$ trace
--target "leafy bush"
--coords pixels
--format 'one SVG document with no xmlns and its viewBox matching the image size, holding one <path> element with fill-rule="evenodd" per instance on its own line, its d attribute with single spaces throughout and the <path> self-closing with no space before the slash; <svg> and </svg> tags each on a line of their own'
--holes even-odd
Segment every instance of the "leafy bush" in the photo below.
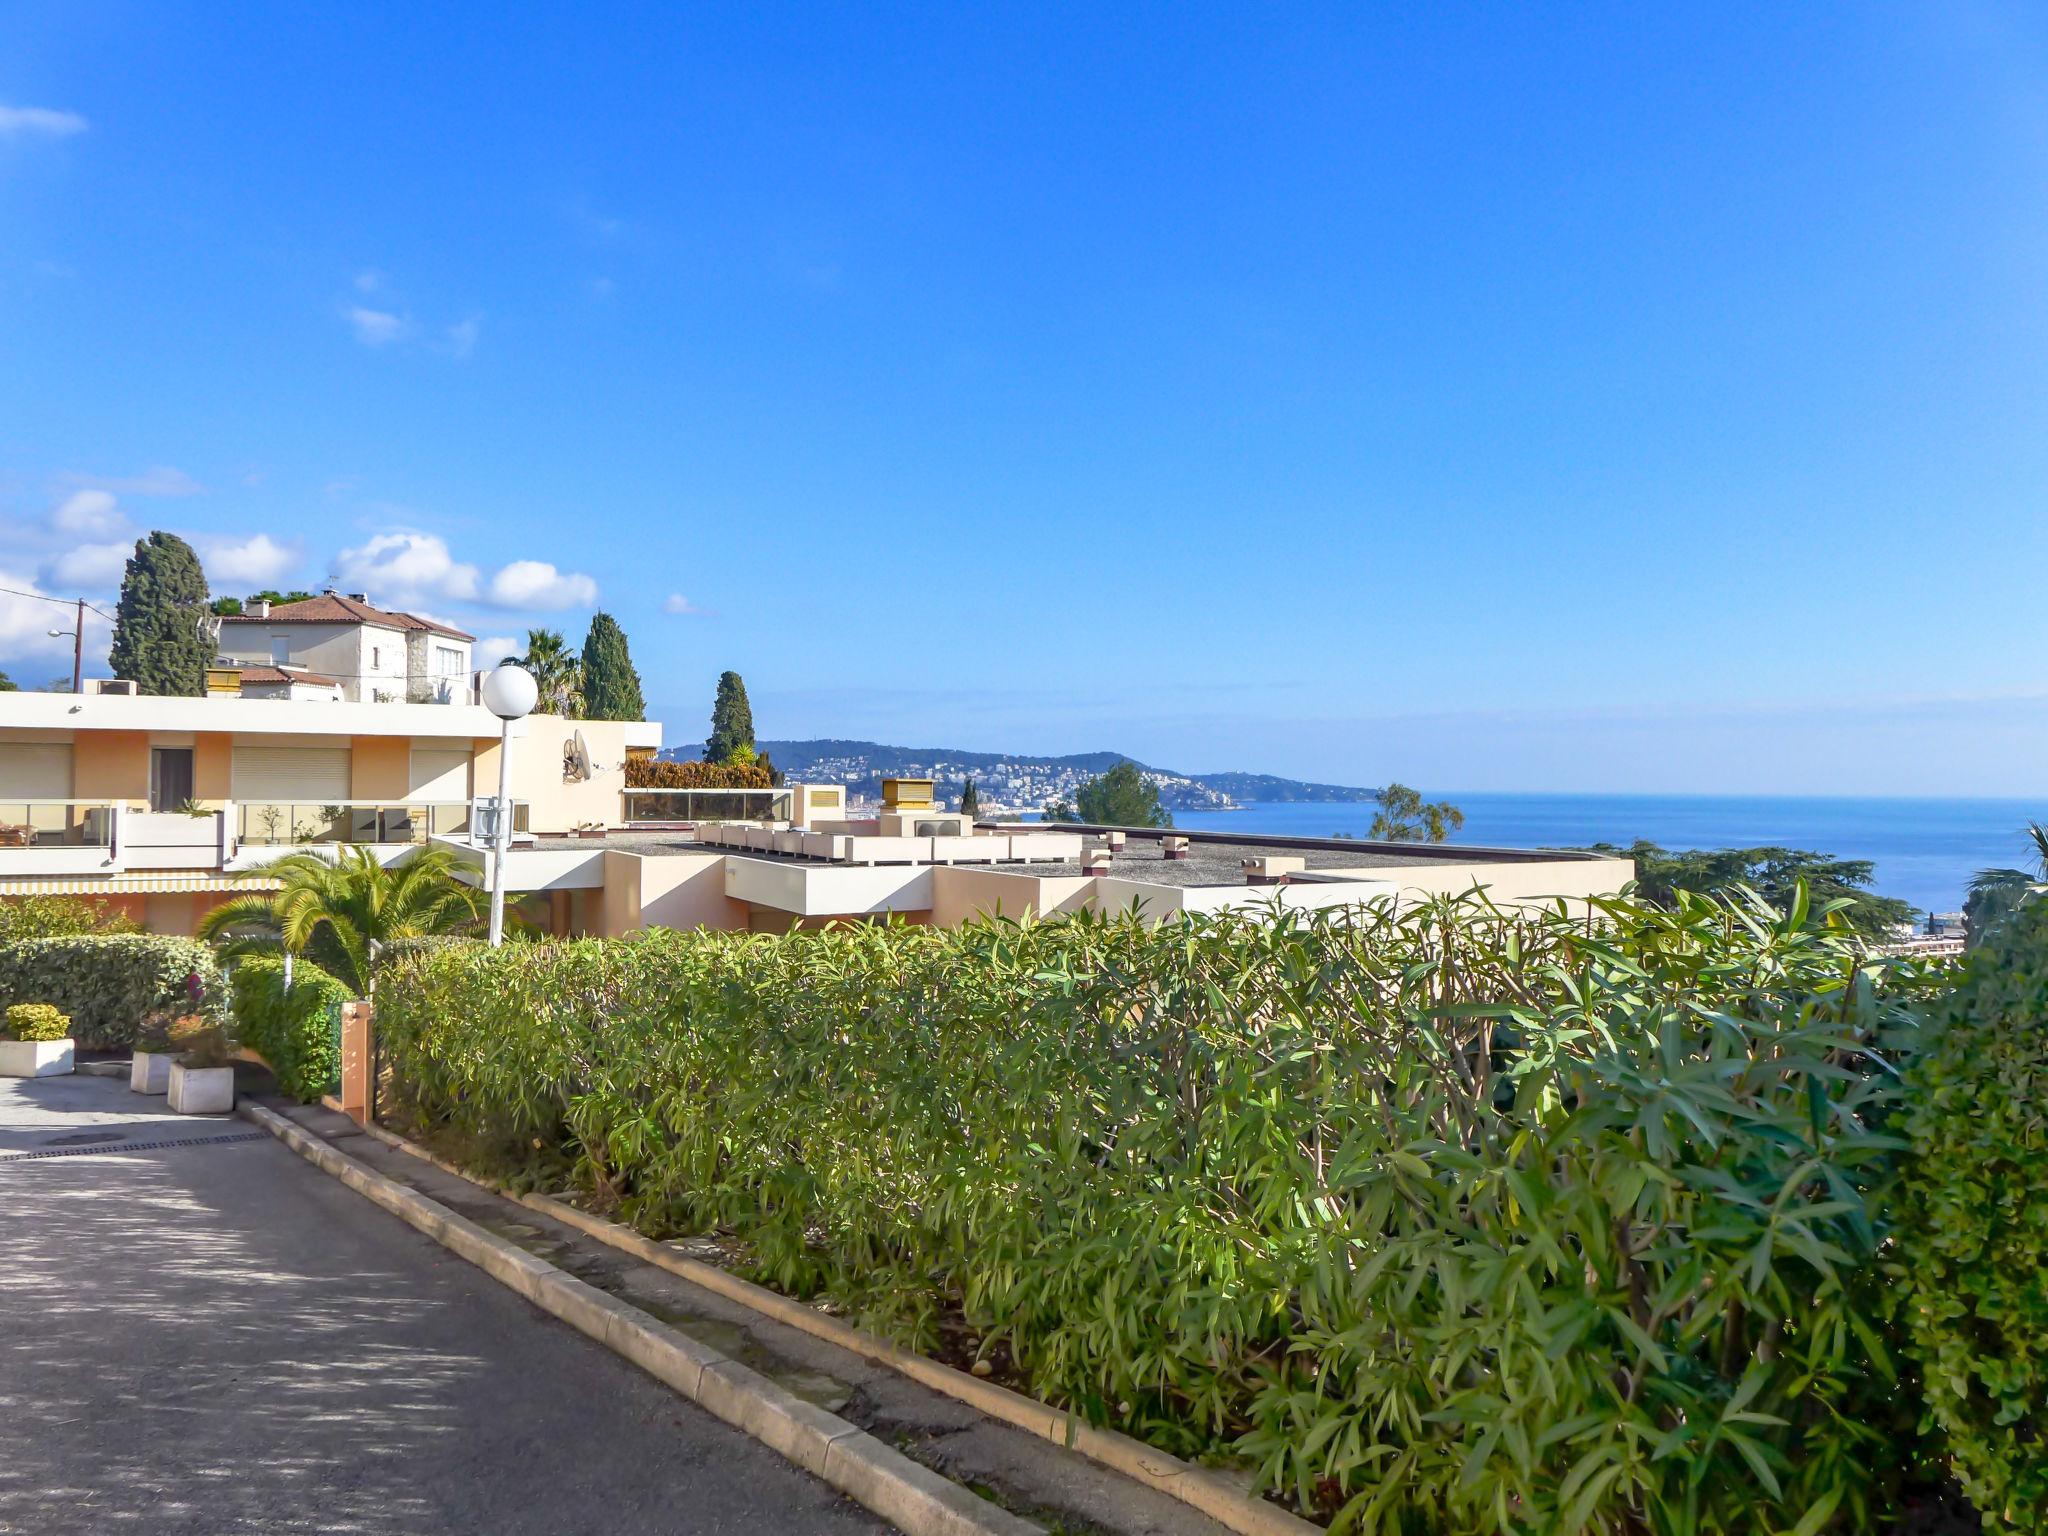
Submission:
<svg viewBox="0 0 2048 1536">
<path fill-rule="evenodd" d="M 0 944 L 24 939 L 63 936 L 100 932 L 135 932 L 138 927 L 126 916 L 93 899 L 57 896 L 0 897 Z"/>
<path fill-rule="evenodd" d="M 952 1310 L 1035 1392 L 1180 1452 L 1240 1454 L 1299 1505 L 1368 1531 L 1748 1532 L 1872 1528 L 1908 1460 L 1914 1410 L 1898 1388 L 1876 1266 L 1894 1174 L 1895 1056 L 1912 1047 L 1918 971 L 1868 957 L 1845 928 L 1748 904 L 1604 902 L 1605 926 L 1556 915 L 1503 915 L 1468 897 L 1408 912 L 1199 916 L 1157 927 L 1091 916 L 957 929 L 855 927 L 779 936 L 706 932 L 411 955 L 380 992 L 379 1033 L 400 1103 L 498 1172 L 531 1179 L 564 1160 L 650 1232 L 723 1230 L 745 1241 L 756 1274 L 800 1295 L 829 1289 L 868 1322 L 927 1345 Z"/>
<path fill-rule="evenodd" d="M 2001 1512 L 2013 1530 L 2048 1530 L 2048 1115 L 2048 902 L 2020 905 L 1970 957 L 1960 985 L 1936 1015 L 1937 1034 L 1913 1070 L 1914 1095 L 1908 1124 L 1913 1150 L 1900 1267 L 1910 1286 L 1910 1325 L 1929 1410 L 1947 1438 L 1961 1481 L 1981 1510 Z"/>
<path fill-rule="evenodd" d="M 31 1042 L 51 1042 L 69 1038 L 71 1022 L 59 1009 L 47 1003 L 24 1003 L 8 1006 L 5 1015 L 5 1036 L 16 1041 Z"/>
<path fill-rule="evenodd" d="M 665 789 L 737 789 L 774 787 L 773 767 L 760 760 L 741 762 L 670 761 L 649 758 L 629 758 L 625 764 L 626 785 L 630 788 Z"/>
<path fill-rule="evenodd" d="M 195 1014 L 179 1017 L 168 1026 L 168 1039 L 171 1051 L 177 1056 L 179 1064 L 189 1069 L 207 1069 L 231 1066 L 237 1044 L 217 1019 Z"/>
<path fill-rule="evenodd" d="M 308 961 L 295 961 L 290 988 L 286 989 L 282 959 L 256 955 L 236 963 L 231 976 L 232 1009 L 241 1042 L 266 1060 L 283 1091 L 302 1102 L 314 1102 L 338 1082 L 339 1058 L 331 1022 L 333 1011 L 354 995 L 349 988 Z"/>
<path fill-rule="evenodd" d="M 218 1012 L 222 998 L 221 976 L 209 950 L 193 939 L 151 934 L 91 934 L 0 943 L 0 1006 L 19 1001 L 49 1001 L 72 1018 L 79 1047 L 117 1049 L 132 1046 L 145 1016 L 159 1010 Z"/>
</svg>

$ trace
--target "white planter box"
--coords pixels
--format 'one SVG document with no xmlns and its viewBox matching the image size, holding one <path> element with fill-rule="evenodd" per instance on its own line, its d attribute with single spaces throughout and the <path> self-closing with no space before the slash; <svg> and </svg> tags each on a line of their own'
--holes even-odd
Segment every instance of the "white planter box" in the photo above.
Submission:
<svg viewBox="0 0 2048 1536">
<path fill-rule="evenodd" d="M 175 1063 L 170 1072 L 168 1091 L 169 1107 L 175 1112 L 186 1114 L 222 1114 L 232 1112 L 235 1101 L 234 1071 L 232 1067 L 190 1068 Z"/>
<path fill-rule="evenodd" d="M 0 1077 L 29 1078 L 73 1073 L 74 1069 L 74 1042 L 67 1038 L 55 1041 L 0 1041 Z"/>
<path fill-rule="evenodd" d="M 133 1092 L 160 1096 L 168 1092 L 174 1058 L 167 1053 L 155 1053 L 138 1050 L 133 1053 L 129 1086 Z"/>
</svg>

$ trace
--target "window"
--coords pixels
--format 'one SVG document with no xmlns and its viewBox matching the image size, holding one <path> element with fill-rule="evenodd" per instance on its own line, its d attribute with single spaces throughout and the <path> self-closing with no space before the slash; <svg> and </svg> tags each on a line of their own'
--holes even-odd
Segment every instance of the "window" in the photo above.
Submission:
<svg viewBox="0 0 2048 1536">
<path fill-rule="evenodd" d="M 288 635 L 274 634 L 270 638 L 270 656 L 273 665 L 281 666 L 290 661 L 290 639 Z"/>
<path fill-rule="evenodd" d="M 451 647 L 436 647 L 436 666 L 437 676 L 452 676 L 462 671 L 462 658 L 459 650 Z"/>
</svg>

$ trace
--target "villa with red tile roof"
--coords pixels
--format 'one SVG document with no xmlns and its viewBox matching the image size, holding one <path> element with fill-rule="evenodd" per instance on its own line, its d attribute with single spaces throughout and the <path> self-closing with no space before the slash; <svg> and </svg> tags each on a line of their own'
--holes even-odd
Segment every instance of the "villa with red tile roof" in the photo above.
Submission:
<svg viewBox="0 0 2048 1536">
<path fill-rule="evenodd" d="M 221 618 L 218 652 L 223 667 L 244 667 L 243 688 L 250 692 L 251 673 L 259 671 L 273 690 L 285 673 L 317 678 L 347 703 L 468 703 L 471 685 L 473 637 L 444 623 L 408 612 L 378 608 L 362 593 L 330 592 L 290 604 L 253 600 L 243 613 Z M 310 689 L 295 696 L 314 696 Z"/>
</svg>

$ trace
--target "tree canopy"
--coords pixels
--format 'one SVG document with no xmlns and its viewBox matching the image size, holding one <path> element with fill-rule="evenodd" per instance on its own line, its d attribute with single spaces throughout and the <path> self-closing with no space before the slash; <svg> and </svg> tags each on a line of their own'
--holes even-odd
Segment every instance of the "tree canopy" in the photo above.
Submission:
<svg viewBox="0 0 2048 1536">
<path fill-rule="evenodd" d="M 1464 824 L 1464 813 L 1448 801 L 1426 802 L 1417 790 L 1399 783 L 1390 783 L 1375 794 L 1374 799 L 1377 809 L 1367 836 L 1376 841 L 1441 843 Z"/>
<path fill-rule="evenodd" d="M 1596 845 L 1595 851 L 1626 856 L 1635 861 L 1638 894 L 1659 906 L 1673 907 L 1677 890 L 1720 896 L 1746 885 L 1781 911 L 1791 903 L 1798 883 L 1803 879 L 1815 906 L 1846 897 L 1855 903 L 1844 916 L 1855 930 L 1871 938 L 1886 938 L 1897 925 L 1910 922 L 1916 909 L 1903 900 L 1875 895 L 1868 888 L 1875 874 L 1872 861 L 1840 859 L 1821 853 L 1775 846 L 1671 851 L 1643 839 L 1624 849 L 1610 844 Z"/>
<path fill-rule="evenodd" d="M 0 671 L 0 692 L 10 692 L 19 691 L 18 686 L 5 671 Z"/>
<path fill-rule="evenodd" d="M 600 611 L 593 615 L 582 652 L 582 693 L 584 718 L 596 720 L 644 720 L 646 711 L 639 675 L 631 662 L 626 634 L 608 612 Z"/>
<path fill-rule="evenodd" d="M 533 676 L 538 690 L 537 712 L 567 718 L 581 717 L 583 702 L 583 670 L 579 657 L 568 648 L 560 632 L 536 627 L 528 631 L 526 652 L 516 662 Z"/>
<path fill-rule="evenodd" d="M 215 645 L 200 632 L 200 622 L 208 616 L 208 586 L 197 554 L 182 538 L 159 530 L 137 541 L 134 555 L 127 561 L 117 609 L 110 659 L 114 677 L 133 680 L 142 694 L 164 696 L 204 696 L 206 670 L 215 657 Z"/>
<path fill-rule="evenodd" d="M 744 683 L 737 671 L 728 670 L 722 673 L 718 681 L 711 721 L 711 730 L 705 746 L 704 761 L 722 763 L 740 760 L 752 761 L 755 743 L 753 718 Z"/>
<path fill-rule="evenodd" d="M 245 598 L 226 596 L 214 600 L 211 606 L 215 614 L 225 616 L 241 615 L 246 611 L 246 605 L 259 601 L 266 601 L 274 605 L 281 605 L 311 600 L 316 594 L 298 588 L 286 594 L 274 589 L 265 589 L 250 594 Z"/>
<path fill-rule="evenodd" d="M 1042 814 L 1043 821 L 1136 827 L 1172 827 L 1172 816 L 1160 802 L 1157 786 L 1133 763 L 1126 759 L 1078 786 L 1072 805 L 1061 799 L 1046 807 Z"/>
<path fill-rule="evenodd" d="M 2014 912 L 2034 886 L 2048 880 L 2048 826 L 2037 821 L 2029 823 L 2026 834 L 2035 863 L 2032 869 L 2010 867 L 1980 869 L 1971 880 L 1963 909 L 1967 944 L 1975 947 Z"/>
<path fill-rule="evenodd" d="M 962 815 L 968 817 L 978 816 L 980 808 L 978 790 L 974 779 L 970 776 L 963 780 L 960 796 L 959 808 Z"/>
</svg>

